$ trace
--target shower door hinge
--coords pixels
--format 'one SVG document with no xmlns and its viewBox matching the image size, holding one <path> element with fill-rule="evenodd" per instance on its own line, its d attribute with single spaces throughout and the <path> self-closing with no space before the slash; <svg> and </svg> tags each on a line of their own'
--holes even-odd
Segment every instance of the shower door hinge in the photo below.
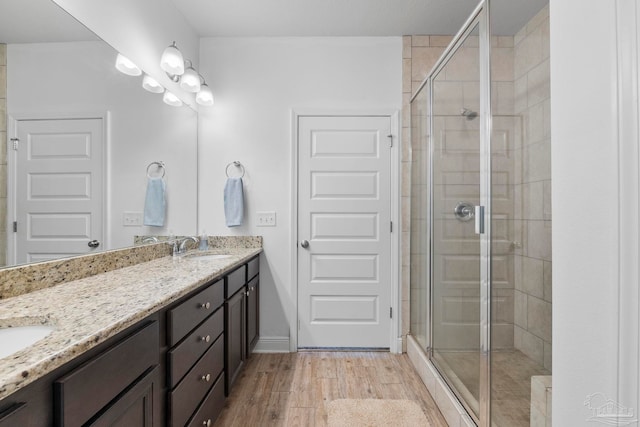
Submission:
<svg viewBox="0 0 640 427">
<path fill-rule="evenodd" d="M 393 223 L 394 222 L 390 221 L 390 231 L 392 234 L 393 230 Z"/>
<path fill-rule="evenodd" d="M 392 315 L 393 311 L 392 313 L 392 307 L 390 307 L 389 311 L 389 315 L 391 319 L 393 318 Z"/>
<path fill-rule="evenodd" d="M 393 136 L 392 134 L 388 134 L 387 137 L 389 138 L 390 142 L 390 148 L 393 147 Z"/>
<path fill-rule="evenodd" d="M 13 232 L 17 232 L 18 228 L 18 224 L 17 221 L 13 221 Z"/>
<path fill-rule="evenodd" d="M 19 139 L 17 138 L 11 138 L 10 140 L 12 143 L 12 149 L 15 151 L 19 150 L 18 149 Z"/>
</svg>

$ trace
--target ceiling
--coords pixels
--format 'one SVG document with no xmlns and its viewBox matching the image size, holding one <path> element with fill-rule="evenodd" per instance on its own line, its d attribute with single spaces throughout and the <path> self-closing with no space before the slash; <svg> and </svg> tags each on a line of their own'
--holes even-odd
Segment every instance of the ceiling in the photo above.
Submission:
<svg viewBox="0 0 640 427">
<path fill-rule="evenodd" d="M 479 0 L 171 0 L 201 37 L 300 36 L 397 36 L 413 34 L 455 34 L 476 6 Z M 0 0 L 0 43 L 24 43 L 48 41 L 64 41 L 97 40 L 96 36 L 77 21 L 73 20 L 51 0 L 29 0 L 29 7 L 25 7 L 25 0 Z M 494 33 L 504 35 L 513 34 L 546 4 L 549 0 L 492 0 Z"/>
<path fill-rule="evenodd" d="M 176 6 L 201 37 L 236 36 L 396 36 L 416 34 L 455 34 L 478 4 L 479 0 L 172 0 Z M 494 33 L 502 35 L 512 35 L 546 4 L 549 0 L 492 0 Z"/>
</svg>

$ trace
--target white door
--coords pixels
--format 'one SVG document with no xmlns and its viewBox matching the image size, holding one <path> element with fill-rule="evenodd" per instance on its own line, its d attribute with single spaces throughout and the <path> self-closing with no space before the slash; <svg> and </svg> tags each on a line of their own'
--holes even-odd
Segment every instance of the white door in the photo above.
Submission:
<svg viewBox="0 0 640 427">
<path fill-rule="evenodd" d="M 20 263 L 40 261 L 87 253 L 100 247 L 102 238 L 103 162 L 103 120 L 99 119 L 19 120 L 16 123 L 17 144 L 15 154 L 15 205 L 15 262 Z"/>
<path fill-rule="evenodd" d="M 337 117 L 300 117 L 298 125 L 299 178 L 298 187 L 298 314 L 299 320 L 298 347 L 342 347 L 390 348 L 391 256 L 391 211 L 390 142 L 391 117 Z"/>
</svg>

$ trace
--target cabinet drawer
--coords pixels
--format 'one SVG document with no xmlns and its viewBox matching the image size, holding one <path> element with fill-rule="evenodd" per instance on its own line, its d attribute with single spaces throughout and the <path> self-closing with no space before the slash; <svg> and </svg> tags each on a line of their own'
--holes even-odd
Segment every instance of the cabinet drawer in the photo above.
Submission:
<svg viewBox="0 0 640 427">
<path fill-rule="evenodd" d="M 212 426 L 223 409 L 225 404 L 224 381 L 224 374 L 222 374 L 208 393 L 200 407 L 190 421 L 187 427 L 193 427 Z"/>
<path fill-rule="evenodd" d="M 224 335 L 221 335 L 211 347 L 188 373 L 173 391 L 169 394 L 172 426 L 184 426 L 200 403 L 205 395 L 224 368 Z"/>
<path fill-rule="evenodd" d="M 81 366 L 54 382 L 54 417 L 57 425 L 67 427 L 80 426 L 84 424 L 127 387 L 131 384 L 150 367 L 159 363 L 159 335 L 158 322 L 148 323 L 141 329 L 121 341 Z"/>
<path fill-rule="evenodd" d="M 249 261 L 247 265 L 247 281 L 251 280 L 252 279 L 257 275 L 259 274 L 259 256 L 258 256 Z"/>
<path fill-rule="evenodd" d="M 176 307 L 168 311 L 168 336 L 169 346 L 173 346 L 183 338 L 195 327 L 224 303 L 223 290 L 223 281 L 219 280 L 198 293 Z"/>
<path fill-rule="evenodd" d="M 234 295 L 239 289 L 245 285 L 246 279 L 246 265 L 243 265 L 226 276 L 226 284 L 225 299 L 226 299 Z"/>
<path fill-rule="evenodd" d="M 212 344 L 224 330 L 224 309 L 221 307 L 198 327 L 182 342 L 175 348 L 168 353 L 169 369 L 169 385 L 172 389 L 193 365 Z"/>
</svg>

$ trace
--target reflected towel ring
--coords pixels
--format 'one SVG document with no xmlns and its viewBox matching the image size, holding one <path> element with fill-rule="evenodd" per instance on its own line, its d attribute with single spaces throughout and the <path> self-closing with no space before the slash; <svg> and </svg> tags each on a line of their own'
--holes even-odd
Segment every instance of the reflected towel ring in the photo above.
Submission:
<svg viewBox="0 0 640 427">
<path fill-rule="evenodd" d="M 163 161 L 154 161 L 149 164 L 146 171 L 147 175 L 148 178 L 152 178 L 151 174 L 150 173 L 150 168 L 155 165 L 157 166 L 156 169 L 161 169 L 163 174 L 159 177 L 162 178 L 165 176 L 166 169 L 165 165 Z"/>
<path fill-rule="evenodd" d="M 239 178 L 243 178 L 245 174 L 245 170 L 244 166 L 239 162 L 241 161 L 235 161 L 228 163 L 225 169 L 225 173 L 228 179 L 230 177 L 229 172 L 229 167 L 233 165 L 241 169 L 242 173 L 239 177 Z"/>
</svg>

